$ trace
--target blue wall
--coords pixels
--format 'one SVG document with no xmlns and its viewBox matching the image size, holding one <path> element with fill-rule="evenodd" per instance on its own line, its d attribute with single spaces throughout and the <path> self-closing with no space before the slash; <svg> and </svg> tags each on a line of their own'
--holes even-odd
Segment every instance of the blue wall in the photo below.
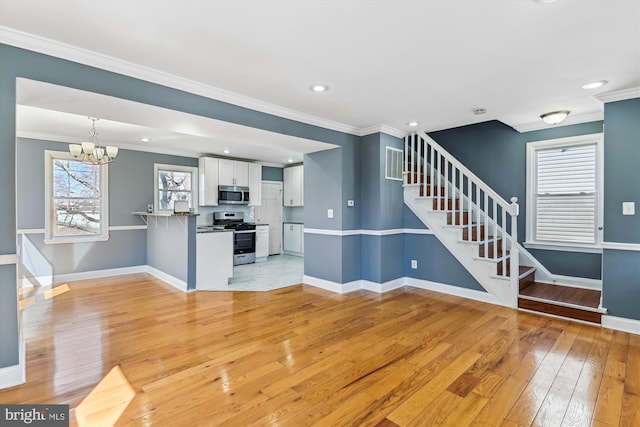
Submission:
<svg viewBox="0 0 640 427">
<path fill-rule="evenodd" d="M 283 182 L 283 168 L 276 167 L 262 166 L 262 180 L 271 181 L 276 181 Z"/>
<path fill-rule="evenodd" d="M 107 269 L 146 265 L 146 232 L 142 230 L 129 230 L 115 231 L 111 230 L 109 241 L 74 244 L 44 245 L 44 233 L 28 234 L 29 241 L 54 268 L 54 274 L 64 274 Z M 109 226 L 141 225 L 145 223 L 137 216 L 130 214 L 135 211 L 145 211 L 147 204 L 153 203 L 154 177 L 154 164 L 159 163 L 186 166 L 197 166 L 197 159 L 193 158 L 127 150 L 120 150 L 117 161 L 109 165 Z M 45 150 L 68 151 L 68 144 L 57 142 L 19 138 L 17 142 L 17 200 L 18 228 L 22 230 L 45 229 L 45 175 L 44 171 L 45 159 Z"/>
<path fill-rule="evenodd" d="M 604 191 L 605 198 L 604 239 L 606 243 L 622 243 L 640 245 L 640 98 L 605 104 L 605 162 Z M 603 306 L 607 308 L 610 315 L 640 320 L 640 250 L 618 250 L 605 248 L 603 255 Z M 631 201 L 636 203 L 636 214 L 632 216 L 622 216 L 622 201 Z"/>
</svg>

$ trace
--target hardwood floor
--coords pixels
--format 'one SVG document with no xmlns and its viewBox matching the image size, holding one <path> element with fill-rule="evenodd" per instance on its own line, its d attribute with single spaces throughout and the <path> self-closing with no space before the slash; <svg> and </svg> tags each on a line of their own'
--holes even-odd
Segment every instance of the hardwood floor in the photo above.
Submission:
<svg viewBox="0 0 640 427">
<path fill-rule="evenodd" d="M 527 313 L 409 287 L 379 295 L 364 290 L 340 296 L 302 284 L 269 292 L 209 292 L 183 293 L 147 275 L 70 283 L 69 290 L 49 299 L 38 297 L 23 310 L 23 329 L 27 344 L 27 384 L 0 391 L 1 403 L 67 403 L 71 405 L 72 425 L 77 425 L 75 410 L 101 379 L 116 367 L 129 383 L 110 388 L 135 391 L 135 396 L 115 425 L 166 426 L 270 425 L 289 426 L 412 426 L 416 425 L 481 426 L 640 426 L 640 336 Z M 92 398 L 91 407 L 102 399 L 106 407 L 123 401 L 114 393 L 113 400 Z"/>
</svg>

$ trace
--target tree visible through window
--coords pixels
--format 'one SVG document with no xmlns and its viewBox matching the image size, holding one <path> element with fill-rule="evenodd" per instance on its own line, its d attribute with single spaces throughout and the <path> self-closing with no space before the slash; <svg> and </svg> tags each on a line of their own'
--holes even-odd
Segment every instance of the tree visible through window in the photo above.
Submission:
<svg viewBox="0 0 640 427">
<path fill-rule="evenodd" d="M 70 159 L 68 153 L 54 152 L 47 151 L 47 172 L 48 204 L 47 237 L 50 243 L 72 238 L 90 238 L 103 239 L 107 238 L 106 191 L 106 166 L 99 166 L 86 164 Z"/>
<path fill-rule="evenodd" d="M 191 207 L 192 176 L 192 172 L 184 172 L 172 170 L 168 170 L 158 169 L 158 175 L 159 207 L 160 210 L 173 210 L 175 201 L 188 201 Z"/>
</svg>

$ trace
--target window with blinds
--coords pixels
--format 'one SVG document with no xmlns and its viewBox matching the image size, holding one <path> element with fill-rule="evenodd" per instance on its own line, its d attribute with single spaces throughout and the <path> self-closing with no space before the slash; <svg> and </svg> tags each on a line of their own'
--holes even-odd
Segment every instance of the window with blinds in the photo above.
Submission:
<svg viewBox="0 0 640 427">
<path fill-rule="evenodd" d="M 600 215 L 599 186 L 600 179 L 599 158 L 601 134 L 532 143 L 532 147 L 528 147 L 529 168 L 528 172 L 530 181 L 527 214 L 527 242 L 554 245 L 594 246 L 599 244 L 598 224 Z"/>
</svg>

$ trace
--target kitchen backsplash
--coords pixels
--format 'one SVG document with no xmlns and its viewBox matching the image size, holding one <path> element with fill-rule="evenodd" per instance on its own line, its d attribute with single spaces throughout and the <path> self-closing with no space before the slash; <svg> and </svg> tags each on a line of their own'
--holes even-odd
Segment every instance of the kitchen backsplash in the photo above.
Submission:
<svg viewBox="0 0 640 427">
<path fill-rule="evenodd" d="M 244 213 L 244 222 L 255 222 L 255 208 L 247 206 L 238 206 L 228 205 L 226 206 L 200 206 L 198 209 L 199 216 L 197 221 L 198 225 L 209 225 L 213 224 L 213 213 L 221 211 L 234 212 L 240 212 Z"/>
</svg>

